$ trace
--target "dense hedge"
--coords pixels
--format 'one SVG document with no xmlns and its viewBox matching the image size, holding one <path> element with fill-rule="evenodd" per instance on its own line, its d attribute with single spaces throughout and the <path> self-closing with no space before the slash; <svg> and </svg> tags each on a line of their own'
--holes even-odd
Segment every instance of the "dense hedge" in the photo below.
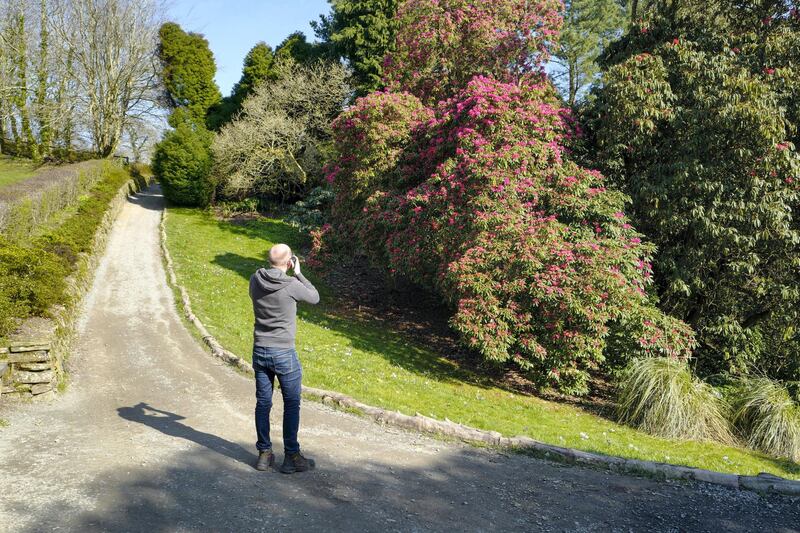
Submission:
<svg viewBox="0 0 800 533">
<path fill-rule="evenodd" d="M 14 329 L 19 320 L 34 315 L 46 315 L 52 305 L 65 303 L 66 278 L 74 272 L 79 255 L 90 251 L 97 230 L 112 200 L 131 176 L 126 170 L 106 161 L 100 168 L 102 177 L 79 202 L 76 211 L 58 227 L 25 245 L 12 242 L 5 237 L 0 236 L 0 335 L 5 335 Z"/>
<path fill-rule="evenodd" d="M 45 313 L 50 304 L 61 300 L 64 293 L 63 281 L 65 266 L 57 256 L 36 249 L 18 245 L 0 235 L 0 336 L 7 334 L 16 326 L 18 318 Z"/>
</svg>

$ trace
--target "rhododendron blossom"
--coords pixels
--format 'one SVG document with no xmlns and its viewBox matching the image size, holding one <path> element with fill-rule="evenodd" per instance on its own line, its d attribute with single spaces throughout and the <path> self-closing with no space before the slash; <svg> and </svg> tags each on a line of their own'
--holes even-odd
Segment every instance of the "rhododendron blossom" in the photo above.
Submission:
<svg viewBox="0 0 800 533">
<path fill-rule="evenodd" d="M 466 344 L 493 361 L 512 361 L 542 382 L 576 393 L 585 392 L 587 373 L 603 361 L 609 327 L 624 328 L 632 342 L 631 353 L 688 356 L 692 343 L 691 331 L 683 324 L 657 312 L 647 300 L 644 289 L 651 279 L 649 256 L 652 251 L 629 224 L 623 210 L 624 196 L 603 187 L 601 174 L 577 166 L 563 157 L 562 142 L 569 130 L 551 85 L 507 83 L 477 75 L 458 93 L 427 112 L 413 96 L 377 93 L 358 100 L 334 125 L 338 151 L 344 157 L 332 167 L 337 198 L 334 210 L 340 241 L 357 242 L 372 261 L 438 292 L 455 308 L 451 323 Z"/>
<path fill-rule="evenodd" d="M 542 70 L 550 55 L 549 48 L 558 36 L 562 22 L 560 12 L 562 5 L 559 0 L 497 0 L 476 2 L 472 0 L 405 0 L 398 12 L 399 21 L 395 49 L 385 60 L 384 70 L 389 88 L 394 91 L 410 91 L 428 105 L 452 95 L 454 91 L 462 88 L 476 75 L 486 75 L 502 81 L 516 81 L 527 76 L 543 77 Z"/>
</svg>

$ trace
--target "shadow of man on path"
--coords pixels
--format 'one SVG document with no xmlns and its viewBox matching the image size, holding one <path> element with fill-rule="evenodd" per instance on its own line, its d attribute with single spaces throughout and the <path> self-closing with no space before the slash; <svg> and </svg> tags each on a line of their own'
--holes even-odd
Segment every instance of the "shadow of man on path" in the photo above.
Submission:
<svg viewBox="0 0 800 533">
<path fill-rule="evenodd" d="M 199 431 L 179 422 L 186 418 L 175 413 L 154 408 L 146 403 L 142 402 L 132 407 L 121 407 L 117 409 L 119 416 L 128 420 L 146 425 L 167 435 L 188 440 L 203 446 L 215 452 L 248 465 L 252 467 L 257 459 L 255 455 L 239 445 L 212 434 Z"/>
</svg>

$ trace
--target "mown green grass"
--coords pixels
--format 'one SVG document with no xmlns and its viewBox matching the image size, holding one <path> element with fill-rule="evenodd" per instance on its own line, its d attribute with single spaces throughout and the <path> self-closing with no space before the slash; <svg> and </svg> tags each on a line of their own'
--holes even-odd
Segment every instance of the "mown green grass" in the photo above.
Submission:
<svg viewBox="0 0 800 533">
<path fill-rule="evenodd" d="M 336 296 L 309 272 L 305 272 L 319 287 L 323 299 L 318 307 L 300 306 L 297 343 L 304 369 L 304 384 L 345 393 L 365 403 L 412 414 L 419 413 L 513 436 L 524 435 L 548 443 L 616 456 L 665 462 L 741 474 L 771 473 L 800 480 L 800 465 L 775 459 L 743 449 L 706 442 L 675 441 L 654 437 L 587 412 L 579 408 L 512 392 L 495 386 L 486 378 L 438 355 L 377 323 L 338 315 L 331 304 Z M 295 247 L 303 243 L 303 236 L 280 220 L 263 219 L 240 225 L 217 221 L 205 212 L 190 209 L 170 208 L 166 224 L 169 250 L 173 257 L 179 282 L 189 290 L 195 312 L 223 345 L 245 359 L 251 359 L 252 311 L 248 293 L 248 277 L 262 264 L 265 251 L 275 242 L 285 242 Z"/>
<path fill-rule="evenodd" d="M 36 170 L 36 165 L 30 160 L 0 155 L 0 188 L 23 180 L 33 176 Z"/>
</svg>

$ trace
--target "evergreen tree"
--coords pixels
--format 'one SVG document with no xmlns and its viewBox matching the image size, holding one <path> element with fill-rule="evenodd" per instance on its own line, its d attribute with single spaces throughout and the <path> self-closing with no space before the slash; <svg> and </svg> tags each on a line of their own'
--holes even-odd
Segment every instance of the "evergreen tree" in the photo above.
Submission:
<svg viewBox="0 0 800 533">
<path fill-rule="evenodd" d="M 745 373 L 755 366 L 780 379 L 800 379 L 797 361 L 800 348 L 800 188 L 800 155 L 797 151 L 798 109 L 800 102 L 800 14 L 794 1 L 766 0 L 753 4 L 736 4 L 721 0 L 706 1 L 672 0 L 651 3 L 624 38 L 609 47 L 603 58 L 604 76 L 589 128 L 597 165 L 633 199 L 633 221 L 658 247 L 653 269 L 662 308 L 690 324 L 697 331 L 699 369 L 709 375 L 724 371 Z"/>
<path fill-rule="evenodd" d="M 398 6 L 398 0 L 330 0 L 332 11 L 330 15 L 321 17 L 320 21 L 312 22 L 317 36 L 321 41 L 330 43 L 336 55 L 345 59 L 353 71 L 354 83 L 358 95 L 362 96 L 382 87 L 383 67 L 383 59 L 393 44 L 396 27 L 395 17 Z"/>
<path fill-rule="evenodd" d="M 253 93 L 256 86 L 263 81 L 268 80 L 274 81 L 278 78 L 278 74 L 274 67 L 275 60 L 272 48 L 264 42 L 259 42 L 250 50 L 245 58 L 244 62 L 242 75 L 239 81 L 234 85 L 232 93 L 232 99 L 239 105 L 248 96 Z"/>
<path fill-rule="evenodd" d="M 275 58 L 272 48 L 264 42 L 259 42 L 249 51 L 244 61 L 242 76 L 234 86 L 231 95 L 223 98 L 221 102 L 212 108 L 209 113 L 209 122 L 211 129 L 218 130 L 225 124 L 231 121 L 239 112 L 246 97 L 253 93 L 257 85 L 267 80 L 275 81 L 279 76 L 275 67 Z"/>
<path fill-rule="evenodd" d="M 325 43 L 309 43 L 304 33 L 300 31 L 296 31 L 285 38 L 275 49 L 275 61 L 282 61 L 292 60 L 299 64 L 306 64 L 329 56 L 329 46 Z"/>
<path fill-rule="evenodd" d="M 178 122 L 175 129 L 168 132 L 162 141 L 156 145 L 153 156 L 153 170 L 161 183 L 165 197 L 175 204 L 189 206 L 206 206 L 212 200 L 215 187 L 211 174 L 213 159 L 210 150 L 213 134 L 204 128 L 187 121 Z"/>
<path fill-rule="evenodd" d="M 207 41 L 201 34 L 185 32 L 177 23 L 167 22 L 159 30 L 160 42 L 158 52 L 162 65 L 162 77 L 169 105 L 174 110 L 170 118 L 170 123 L 174 128 L 178 121 L 185 117 L 197 124 L 206 125 L 206 115 L 210 107 L 218 103 L 222 97 L 214 79 L 216 65 Z"/>
<path fill-rule="evenodd" d="M 207 41 L 202 35 L 185 31 L 176 23 L 165 23 L 159 30 L 160 43 L 158 51 L 163 66 L 162 77 L 166 90 L 166 95 L 172 111 L 168 121 L 174 129 L 166 134 L 161 142 L 156 145 L 153 160 L 153 168 L 163 185 L 165 197 L 178 205 L 192 205 L 205 206 L 212 199 L 215 185 L 211 177 L 213 159 L 210 149 L 213 134 L 206 129 L 209 121 L 209 110 L 220 102 L 221 94 L 214 80 L 216 66 Z"/>
<path fill-rule="evenodd" d="M 596 60 L 610 40 L 619 37 L 626 22 L 626 8 L 622 0 L 566 0 L 564 6 L 564 23 L 558 45 L 554 53 L 554 58 L 563 70 L 555 76 L 568 104 L 573 107 L 581 92 L 594 81 L 599 71 Z"/>
</svg>

